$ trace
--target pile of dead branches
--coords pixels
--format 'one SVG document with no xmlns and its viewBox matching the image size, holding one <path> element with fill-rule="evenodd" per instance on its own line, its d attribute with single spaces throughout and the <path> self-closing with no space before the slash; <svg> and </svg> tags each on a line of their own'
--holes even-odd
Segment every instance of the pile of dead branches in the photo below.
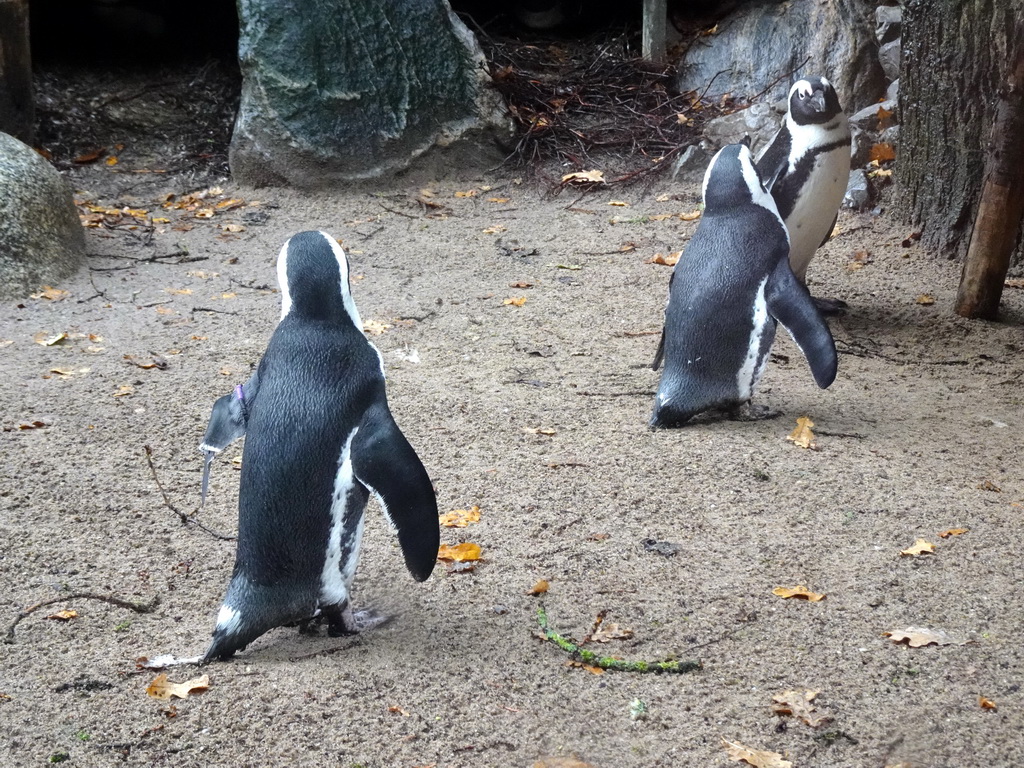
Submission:
<svg viewBox="0 0 1024 768">
<path fill-rule="evenodd" d="M 734 109 L 731 103 L 707 102 L 698 92 L 673 93 L 674 67 L 653 65 L 631 54 L 628 34 L 608 38 L 529 43 L 516 39 L 483 37 L 481 41 L 487 56 L 495 89 L 504 97 L 517 128 L 517 142 L 507 162 L 536 169 L 554 164 L 568 172 L 601 166 L 607 183 L 625 183 L 645 178 L 671 167 L 675 155 L 698 140 L 706 120 Z"/>
</svg>

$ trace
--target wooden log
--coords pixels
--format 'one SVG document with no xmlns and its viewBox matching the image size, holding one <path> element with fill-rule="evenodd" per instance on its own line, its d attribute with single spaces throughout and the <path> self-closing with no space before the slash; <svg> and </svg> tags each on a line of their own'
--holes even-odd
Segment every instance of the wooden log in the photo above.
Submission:
<svg viewBox="0 0 1024 768">
<path fill-rule="evenodd" d="M 667 0 L 643 0 L 642 46 L 642 56 L 645 60 L 660 63 L 665 59 L 666 49 Z"/>
<path fill-rule="evenodd" d="M 996 319 L 1004 283 L 1024 214 L 1024 20 L 1017 23 L 1014 39 L 1017 49 L 1011 60 L 1005 86 L 1001 88 L 986 161 L 986 174 L 977 215 L 964 266 L 954 310 L 958 315 L 969 318 Z"/>
<path fill-rule="evenodd" d="M 0 130 L 31 145 L 34 135 L 34 105 L 29 38 L 29 0 L 0 0 Z"/>
</svg>

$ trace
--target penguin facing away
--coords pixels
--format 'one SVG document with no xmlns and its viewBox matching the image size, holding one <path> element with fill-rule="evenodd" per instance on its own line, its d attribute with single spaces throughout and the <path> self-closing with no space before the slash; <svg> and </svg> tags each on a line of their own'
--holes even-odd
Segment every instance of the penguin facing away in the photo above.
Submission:
<svg viewBox="0 0 1024 768">
<path fill-rule="evenodd" d="M 201 447 L 206 457 L 203 482 L 204 496 L 212 456 L 244 434 L 246 438 L 239 490 L 238 545 L 233 573 L 203 663 L 229 657 L 272 628 L 324 618 L 331 636 L 354 633 L 372 624 L 352 608 L 350 590 L 357 564 L 367 501 L 374 494 L 396 533 L 412 578 L 423 582 L 432 572 L 440 542 L 435 494 L 425 468 L 391 416 L 386 397 L 383 364 L 379 351 L 366 339 L 350 290 L 347 257 L 335 240 L 324 232 L 308 231 L 294 235 L 280 250 L 276 268 L 282 297 L 281 319 L 251 380 L 216 401 Z"/>
<path fill-rule="evenodd" d="M 750 399 L 766 365 L 778 321 L 786 328 L 806 356 L 818 386 L 826 389 L 835 378 L 838 358 L 830 331 L 805 288 L 795 277 L 789 263 L 789 242 L 785 225 L 755 168 L 749 147 L 736 143 L 717 152 L 705 173 L 703 192 L 705 208 L 699 224 L 674 270 L 671 278 L 663 332 L 653 368 L 665 362 L 650 421 L 651 428 L 680 426 L 695 415 L 713 409 L 736 411 Z"/>
<path fill-rule="evenodd" d="M 851 135 L 847 117 L 843 111 L 834 88 L 825 77 L 808 77 L 795 82 L 789 92 L 789 108 L 779 131 L 757 158 L 756 166 L 763 180 L 772 180 L 768 186 L 790 235 L 790 265 L 799 281 L 805 284 L 807 268 L 817 249 L 828 240 L 833 229 L 849 180 Z M 820 309 L 829 312 L 839 311 L 845 304 L 838 300 L 816 299 Z"/>
</svg>

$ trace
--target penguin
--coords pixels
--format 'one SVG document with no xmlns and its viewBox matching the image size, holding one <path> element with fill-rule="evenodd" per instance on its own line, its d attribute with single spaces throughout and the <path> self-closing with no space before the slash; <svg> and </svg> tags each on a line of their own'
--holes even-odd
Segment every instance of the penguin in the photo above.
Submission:
<svg viewBox="0 0 1024 768">
<path fill-rule="evenodd" d="M 386 397 L 383 357 L 368 340 L 350 291 L 348 261 L 340 245 L 325 232 L 309 231 L 294 235 L 282 247 L 276 264 L 282 301 L 281 318 L 251 379 L 216 401 L 200 448 L 205 454 L 203 486 L 204 498 L 211 457 L 243 434 L 246 438 L 240 480 L 237 554 L 232 575 L 203 663 L 227 659 L 273 627 L 327 620 L 329 636 L 352 634 L 380 622 L 379 617 L 353 610 L 350 592 L 358 558 L 368 497 L 375 496 L 396 532 L 407 568 L 415 580 L 423 581 L 432 573 L 440 541 L 436 497 L 426 469 L 392 417 Z"/>
<path fill-rule="evenodd" d="M 769 189 L 790 235 L 790 264 L 799 282 L 805 283 L 808 266 L 816 250 L 828 240 L 834 227 L 840 205 L 846 192 L 850 170 L 851 134 L 847 117 L 843 111 L 835 89 L 825 77 L 807 77 L 794 83 L 789 92 L 787 114 L 778 132 L 757 158 L 755 166 L 763 179 L 772 180 Z M 831 314 L 844 308 L 846 303 L 833 299 L 816 299 L 819 309 Z"/>
<path fill-rule="evenodd" d="M 833 382 L 837 369 L 837 355 L 830 331 L 804 286 L 793 274 L 789 261 L 790 244 L 786 228 L 776 206 L 758 174 L 750 150 L 744 143 L 725 146 L 712 158 L 703 182 L 704 211 L 698 226 L 672 273 L 662 335 L 653 368 L 665 365 L 657 390 L 650 424 L 651 428 L 680 426 L 699 413 L 716 409 L 735 413 L 748 402 L 764 370 L 778 322 L 789 331 L 805 355 L 818 386 L 825 389 Z"/>
</svg>

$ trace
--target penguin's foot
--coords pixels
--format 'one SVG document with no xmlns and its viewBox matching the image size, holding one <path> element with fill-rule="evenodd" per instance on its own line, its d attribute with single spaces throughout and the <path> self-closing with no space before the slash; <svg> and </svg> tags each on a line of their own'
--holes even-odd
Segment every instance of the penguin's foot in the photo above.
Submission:
<svg viewBox="0 0 1024 768">
<path fill-rule="evenodd" d="M 835 316 L 843 314 L 849 305 L 844 300 L 833 298 L 816 297 L 812 296 L 812 300 L 819 312 L 825 316 Z"/>
<path fill-rule="evenodd" d="M 774 419 L 782 416 L 782 411 L 776 409 L 772 409 L 764 405 L 745 403 L 728 412 L 728 418 L 735 421 L 748 422 Z"/>
<path fill-rule="evenodd" d="M 328 622 L 328 635 L 332 637 L 351 636 L 387 623 L 392 617 L 377 612 L 371 609 L 353 610 L 349 602 L 343 606 L 331 606 L 323 608 L 323 614 Z"/>
</svg>

